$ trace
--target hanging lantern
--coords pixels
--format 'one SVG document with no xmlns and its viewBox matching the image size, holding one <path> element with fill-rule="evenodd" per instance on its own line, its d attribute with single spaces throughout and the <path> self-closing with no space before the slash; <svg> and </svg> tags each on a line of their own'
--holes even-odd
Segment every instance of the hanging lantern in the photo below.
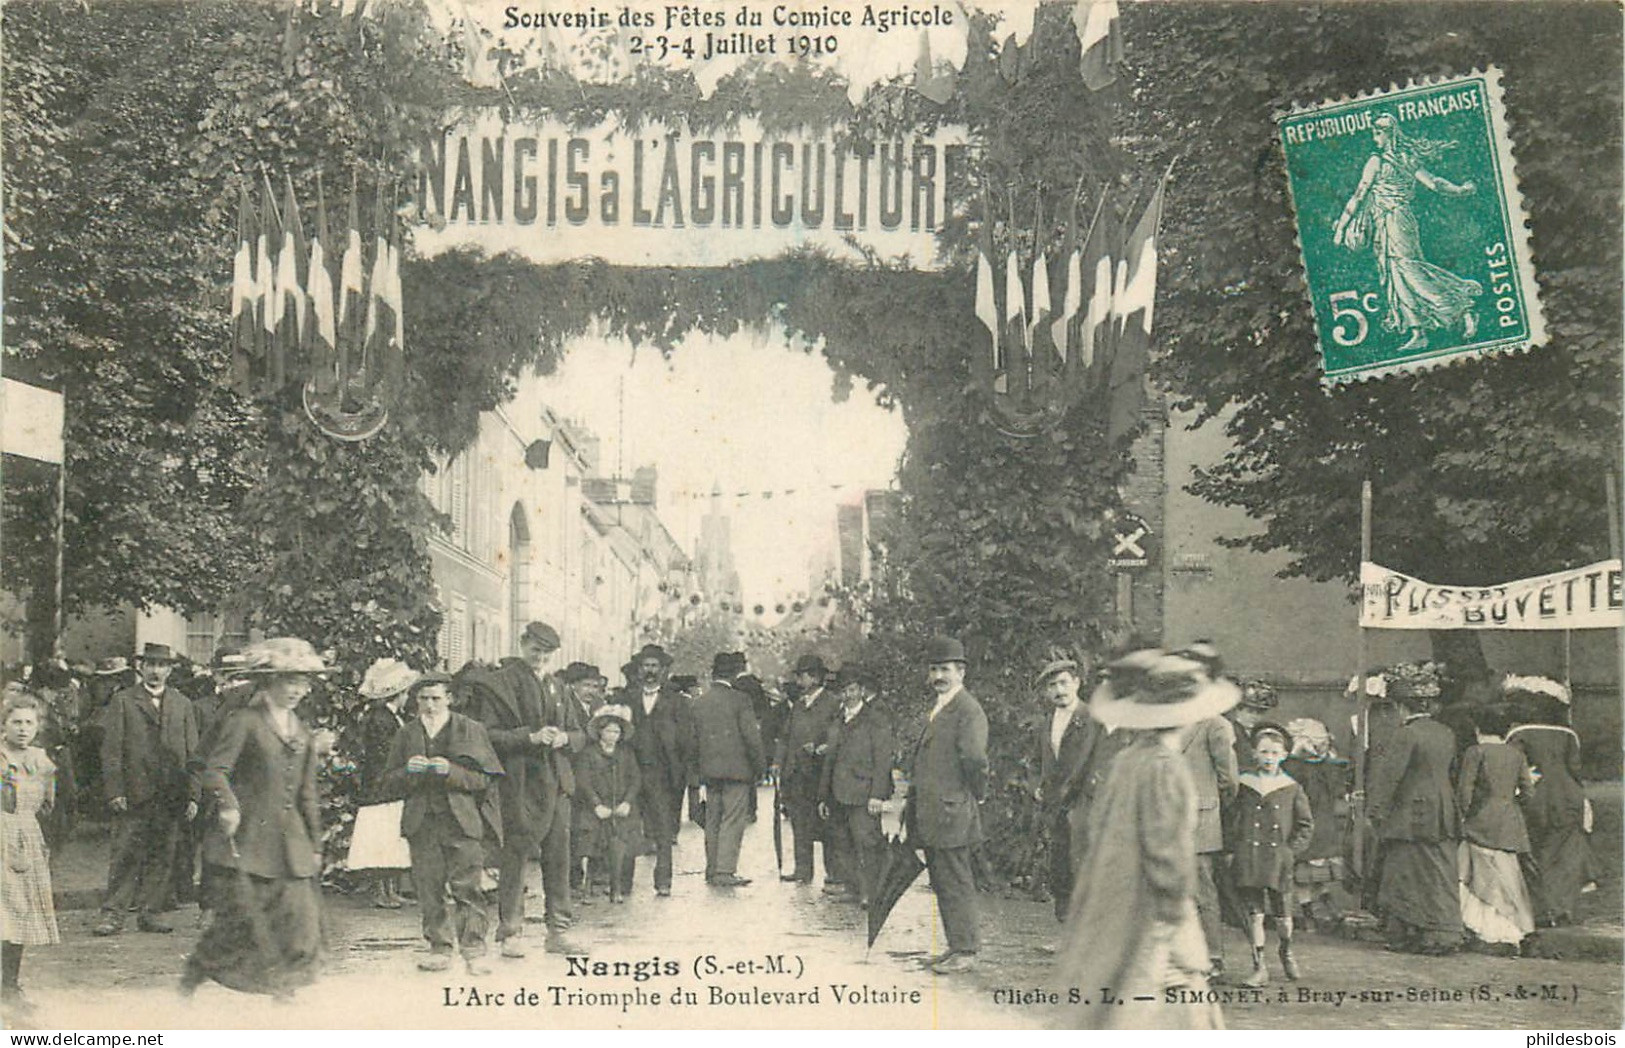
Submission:
<svg viewBox="0 0 1625 1048">
<path fill-rule="evenodd" d="M 776 614 L 782 615 L 786 612 L 785 604 L 780 603 L 774 606 Z"/>
<path fill-rule="evenodd" d="M 797 613 L 799 613 L 803 610 L 804 606 L 802 601 L 796 600 L 792 605 L 792 610 Z"/>
<path fill-rule="evenodd" d="M 695 594 L 690 596 L 690 604 L 693 606 L 698 606 L 701 602 L 701 597 L 697 594 Z"/>
<path fill-rule="evenodd" d="M 753 613 L 757 616 L 761 616 L 765 610 L 763 604 L 756 604 L 753 609 Z"/>
</svg>

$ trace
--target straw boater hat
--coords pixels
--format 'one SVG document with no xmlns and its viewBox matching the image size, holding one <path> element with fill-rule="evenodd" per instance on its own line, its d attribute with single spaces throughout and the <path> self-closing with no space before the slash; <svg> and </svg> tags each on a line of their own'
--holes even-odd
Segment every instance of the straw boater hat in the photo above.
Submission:
<svg viewBox="0 0 1625 1048">
<path fill-rule="evenodd" d="M 322 674 L 328 671 L 326 664 L 310 643 L 299 638 L 283 637 L 269 639 L 246 647 L 242 653 L 246 663 L 235 673 L 240 676 L 286 674 Z"/>
<path fill-rule="evenodd" d="M 359 694 L 363 699 L 374 700 L 387 698 L 405 691 L 415 683 L 419 674 L 395 658 L 384 658 L 375 661 L 367 670 L 359 689 Z"/>
<path fill-rule="evenodd" d="M 1521 694 L 1543 696 L 1566 706 L 1571 704 L 1570 691 L 1561 683 L 1548 677 L 1511 675 L 1509 674 L 1502 683 L 1503 695 L 1510 697 Z"/>
<path fill-rule="evenodd" d="M 93 673 L 97 675 L 114 675 L 126 672 L 129 668 L 128 658 L 122 656 L 113 656 L 99 660 Z"/>
<path fill-rule="evenodd" d="M 1144 665 L 1138 684 L 1119 696 L 1118 689 L 1123 687 L 1123 674 L 1114 672 L 1091 698 L 1090 714 L 1107 727 L 1146 730 L 1184 727 L 1223 713 L 1233 707 L 1240 699 L 1240 689 L 1229 680 L 1208 678 L 1202 662 L 1161 653 L 1153 660 L 1145 657 L 1145 653 L 1136 652 L 1134 666 Z"/>
<path fill-rule="evenodd" d="M 633 733 L 632 711 L 628 706 L 617 704 L 608 704 L 596 711 L 590 720 L 587 729 L 588 736 L 596 740 L 604 723 L 611 720 L 619 722 L 622 727 L 622 742 L 629 740 Z"/>
</svg>

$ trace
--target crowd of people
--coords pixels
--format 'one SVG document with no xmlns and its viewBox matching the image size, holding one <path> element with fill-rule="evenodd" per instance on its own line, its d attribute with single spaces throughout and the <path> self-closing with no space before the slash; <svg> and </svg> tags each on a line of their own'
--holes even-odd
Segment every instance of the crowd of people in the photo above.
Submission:
<svg viewBox="0 0 1625 1048">
<path fill-rule="evenodd" d="M 743 652 L 717 652 L 707 679 L 673 674 L 673 657 L 652 643 L 628 659 L 617 691 L 598 667 L 577 661 L 555 668 L 559 634 L 540 621 L 521 632 L 518 657 L 444 674 L 382 658 L 362 678 L 344 742 L 356 758 L 360 802 L 344 864 L 376 907 L 399 910 L 415 899 L 427 948 L 419 967 L 489 973 L 488 955 L 526 957 L 528 925 L 541 925 L 543 950 L 576 953 L 567 936 L 581 906 L 618 906 L 637 890 L 642 860 L 655 897 L 671 896 L 674 846 L 684 813 L 704 826 L 706 884 L 717 891 L 747 888 L 738 857 L 763 782 L 775 783 L 773 817 L 787 816 L 792 847 L 783 878 L 866 908 L 874 901 L 887 848 L 881 820 L 903 781 L 902 836 L 923 853 L 947 947 L 925 963 L 940 975 L 975 969 L 982 940 L 974 863 L 988 778 L 988 717 L 965 683 L 966 651 L 954 638 L 934 640 L 921 670 L 934 699 L 917 740 L 901 738 L 875 669 L 802 656 L 782 690 L 751 675 Z M 1566 688 L 1546 678 L 1509 677 L 1494 700 L 1440 708 L 1437 680 L 1398 678 L 1356 724 L 1365 791 L 1321 720 L 1279 718 L 1271 689 L 1229 681 L 1211 644 L 1133 650 L 1097 669 L 1063 656 L 1039 668 L 1034 688 L 1049 711 L 1036 730 L 1033 791 L 1048 857 L 1048 886 L 1064 928 L 1057 982 L 1160 994 L 1222 981 L 1256 989 L 1271 980 L 1266 937 L 1273 927 L 1280 974 L 1299 979 L 1294 929 L 1335 923 L 1362 901 L 1386 921 L 1390 949 L 1435 954 L 1470 945 L 1511 954 L 1537 926 L 1572 920 L 1579 895 L 1594 886 L 1590 823 Z M 7 995 L 17 995 L 24 948 L 58 942 L 48 857 L 75 805 L 111 816 L 110 867 L 95 936 L 121 935 L 132 912 L 138 932 L 171 932 L 165 913 L 195 897 L 204 929 L 181 978 L 186 993 L 208 979 L 239 990 L 285 996 L 314 978 L 320 950 L 324 838 L 318 769 L 337 741 L 301 718 L 299 706 L 330 667 L 306 641 L 281 637 L 223 653 L 183 691 L 170 649 L 148 643 L 131 666 L 115 657 L 73 687 L 47 670 L 7 684 L 4 711 L 4 976 Z M 1216 1011 L 1084 1006 L 1066 1021 L 1083 1026 L 1218 1022 Z M 1248 942 L 1246 964 L 1227 967 L 1225 923 Z M 529 863 L 540 868 L 539 901 L 525 889 Z"/>
</svg>

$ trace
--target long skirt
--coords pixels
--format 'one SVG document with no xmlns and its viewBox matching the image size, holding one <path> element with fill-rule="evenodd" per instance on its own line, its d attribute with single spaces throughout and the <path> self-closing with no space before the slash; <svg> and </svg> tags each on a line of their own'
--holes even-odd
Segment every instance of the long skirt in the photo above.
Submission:
<svg viewBox="0 0 1625 1048">
<path fill-rule="evenodd" d="M 1453 840 L 1426 841 L 1386 840 L 1383 845 L 1378 904 L 1383 916 L 1424 931 L 1460 934 L 1461 922 L 1457 842 Z"/>
<path fill-rule="evenodd" d="M 315 878 L 261 878 L 231 870 L 219 870 L 214 900 L 215 915 L 188 961 L 188 980 L 210 979 L 237 991 L 282 996 L 314 981 L 320 950 L 320 913 Z"/>
<path fill-rule="evenodd" d="M 1571 825 L 1530 827 L 1532 855 L 1538 875 L 1532 883 L 1541 918 L 1560 923 L 1570 920 L 1583 888 L 1596 877 L 1591 848 L 1590 835 L 1584 832 L 1582 825 L 1577 822 Z"/>
<path fill-rule="evenodd" d="M 1472 934 L 1485 943 L 1516 945 L 1534 929 L 1533 908 L 1516 853 L 1489 849 L 1467 841 L 1460 843 L 1458 856 L 1462 923 Z"/>
<path fill-rule="evenodd" d="M 1064 952 L 1057 962 L 1058 977 L 1064 986 L 1081 990 L 1084 999 L 1055 1019 L 1054 1028 L 1151 1030 L 1158 1029 L 1224 1029 L 1223 1016 L 1217 1004 L 1207 1000 L 1210 989 L 1205 972 L 1211 962 L 1193 898 L 1183 901 L 1179 919 L 1171 926 L 1157 927 L 1148 916 L 1140 926 L 1143 933 L 1125 956 L 1127 967 L 1104 978 L 1098 961 L 1109 952 L 1092 947 L 1088 931 L 1076 926 L 1077 908 L 1074 904 Z M 1075 897 L 1083 891 L 1081 885 L 1075 888 Z"/>
</svg>

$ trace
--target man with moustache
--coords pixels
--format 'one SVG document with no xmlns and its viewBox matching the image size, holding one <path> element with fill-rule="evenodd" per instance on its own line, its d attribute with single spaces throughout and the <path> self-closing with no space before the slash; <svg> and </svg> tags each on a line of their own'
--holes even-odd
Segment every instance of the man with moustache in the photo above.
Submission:
<svg viewBox="0 0 1625 1048">
<path fill-rule="evenodd" d="M 1070 658 L 1057 658 L 1043 666 L 1037 678 L 1038 687 L 1052 709 L 1041 725 L 1039 744 L 1040 784 L 1036 793 L 1049 860 L 1048 881 L 1057 920 L 1064 922 L 1074 883 L 1072 847 L 1074 806 L 1068 803 L 1067 785 L 1079 774 L 1094 742 L 1099 727 L 1092 723 L 1078 696 L 1081 682 L 1078 664 Z"/>
<path fill-rule="evenodd" d="M 549 930 L 545 948 L 552 952 L 573 952 L 561 933 L 573 923 L 569 882 L 569 838 L 574 777 L 568 753 L 577 724 L 562 685 L 545 667 L 560 645 L 558 633 L 544 622 L 527 624 L 519 640 L 520 657 L 504 659 L 498 668 L 466 668 L 457 676 L 467 689 L 467 714 L 483 724 L 505 772 L 497 782 L 504 831 L 499 863 L 498 928 L 496 935 L 504 958 L 521 958 L 527 955 L 521 940 L 525 922 L 524 885 L 527 859 L 537 854 L 542 874 L 545 920 Z"/>
<path fill-rule="evenodd" d="M 201 787 L 188 770 L 197 755 L 199 737 L 195 712 L 189 699 L 167 683 L 176 661 L 168 645 L 147 642 L 138 661 L 139 682 L 114 694 L 104 712 L 101 757 L 104 788 L 113 817 L 113 836 L 107 893 L 93 935 L 112 936 L 122 931 L 126 909 L 137 906 L 139 930 L 167 934 L 174 929 L 154 916 L 165 903 L 182 822 L 194 820 L 200 807 Z"/>
<path fill-rule="evenodd" d="M 632 659 L 636 682 L 621 692 L 617 702 L 632 709 L 633 729 L 630 742 L 640 770 L 640 797 L 645 838 L 656 849 L 653 879 L 656 896 L 671 896 L 674 845 L 679 831 L 683 799 L 694 771 L 693 749 L 694 737 L 689 700 L 666 681 L 673 658 L 658 644 L 646 644 Z M 621 885 L 623 893 L 630 893 L 634 885 L 628 880 Z"/>
<path fill-rule="evenodd" d="M 967 659 L 962 643 L 955 638 L 945 637 L 933 641 L 928 650 L 926 676 L 935 700 L 915 752 L 911 779 L 913 791 L 904 814 L 909 841 L 923 848 L 947 941 L 947 950 L 931 958 L 927 965 L 938 974 L 964 973 L 976 968 L 979 945 L 979 920 L 971 850 L 983 839 L 978 806 L 986 791 L 988 720 L 977 699 L 964 686 Z"/>
<path fill-rule="evenodd" d="M 779 747 L 780 795 L 793 832 L 793 872 L 781 876 L 781 880 L 805 884 L 812 882 L 814 866 L 814 842 L 824 837 L 824 825 L 818 814 L 819 789 L 829 733 L 839 712 L 840 701 L 824 687 L 828 671 L 822 659 L 814 653 L 800 657 L 793 670 L 798 692 L 792 704 Z M 844 878 L 832 858 L 826 841 L 823 851 L 826 888 L 837 884 Z"/>
</svg>

